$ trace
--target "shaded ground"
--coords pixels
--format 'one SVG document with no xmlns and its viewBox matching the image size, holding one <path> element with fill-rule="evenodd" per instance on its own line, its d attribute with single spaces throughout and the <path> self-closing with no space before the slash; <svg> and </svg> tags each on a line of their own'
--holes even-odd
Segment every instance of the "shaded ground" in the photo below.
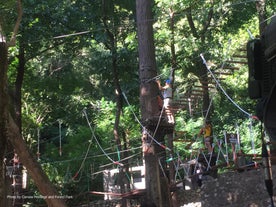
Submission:
<svg viewBox="0 0 276 207">
<path fill-rule="evenodd" d="M 253 169 L 246 171 L 242 172 L 232 171 L 225 173 L 219 174 L 217 180 L 209 176 L 204 176 L 201 188 L 198 188 L 191 190 L 180 191 L 178 197 L 180 201 L 180 206 L 183 207 L 266 207 L 270 206 L 270 199 L 266 190 L 264 182 L 264 178 L 263 169 Z M 275 185 L 276 187 L 276 166 L 273 166 L 273 179 L 275 184 L 274 187 L 274 192 L 276 192 Z M 276 204 L 276 196 L 274 196 L 274 201 Z"/>
</svg>

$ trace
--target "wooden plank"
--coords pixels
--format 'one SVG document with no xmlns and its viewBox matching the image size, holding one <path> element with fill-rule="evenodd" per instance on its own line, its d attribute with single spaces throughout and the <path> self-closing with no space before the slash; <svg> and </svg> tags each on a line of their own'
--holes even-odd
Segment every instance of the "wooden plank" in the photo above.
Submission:
<svg viewBox="0 0 276 207">
<path fill-rule="evenodd" d="M 185 103 L 193 102 L 193 101 L 198 99 L 198 97 L 186 97 L 188 98 L 185 97 L 177 100 L 175 100 L 176 104 L 178 102 L 187 102 Z M 191 100 L 188 100 L 189 99 Z"/>
<path fill-rule="evenodd" d="M 203 86 L 195 85 L 193 86 L 196 88 L 201 88 L 210 89 L 214 89 L 214 87 L 212 86 L 205 86 L 201 85 Z"/>
<path fill-rule="evenodd" d="M 247 56 L 245 55 L 233 55 L 234 58 L 246 58 L 247 60 Z"/>
<path fill-rule="evenodd" d="M 229 60 L 225 62 L 230 63 L 243 64 L 248 64 L 248 62 L 246 61 L 230 60 Z"/>
<path fill-rule="evenodd" d="M 229 66 L 225 65 L 227 66 L 225 66 L 222 68 L 217 68 L 220 69 L 226 69 L 235 70 L 239 70 L 239 67 Z"/>
<path fill-rule="evenodd" d="M 221 75 L 233 75 L 233 73 L 225 72 L 214 72 L 214 74 Z"/>
<path fill-rule="evenodd" d="M 175 131 L 175 134 L 182 135 L 187 133 L 187 131 Z"/>
<path fill-rule="evenodd" d="M 202 92 L 203 94 L 204 90 L 201 90 L 193 89 L 192 92 Z"/>
<path fill-rule="evenodd" d="M 202 97 L 204 95 L 201 93 L 192 93 L 191 95 L 190 93 L 190 98 L 195 97 Z"/>
</svg>

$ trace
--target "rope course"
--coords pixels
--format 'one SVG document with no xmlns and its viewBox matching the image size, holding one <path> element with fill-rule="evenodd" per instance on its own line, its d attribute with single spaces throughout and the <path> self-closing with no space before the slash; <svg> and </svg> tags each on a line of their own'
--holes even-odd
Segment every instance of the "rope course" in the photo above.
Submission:
<svg viewBox="0 0 276 207">
<path fill-rule="evenodd" d="M 216 83 L 223 93 L 234 106 L 238 108 L 238 109 L 249 117 L 252 117 L 252 115 L 243 109 L 228 95 L 219 82 L 214 75 L 212 71 L 211 71 L 209 66 L 208 66 L 204 57 L 203 54 L 200 54 L 201 59 L 202 57 L 203 62 L 206 67 L 208 71 L 211 75 L 215 81 Z"/>
<path fill-rule="evenodd" d="M 203 173 L 200 169 L 198 172 L 198 168 L 202 168 L 200 157 L 202 157 L 207 171 L 213 170 L 217 166 L 219 165 L 220 158 L 224 159 L 228 167 L 230 162 L 228 144 L 226 130 L 224 133 L 224 140 L 220 139 L 215 143 L 213 143 L 212 148 L 218 147 L 218 151 L 214 165 L 211 164 L 213 156 L 213 151 L 207 157 L 202 148 L 195 149 L 196 154 L 193 154 L 193 150 L 191 147 L 190 159 L 185 163 L 181 158 L 179 152 L 176 152 L 176 159 L 172 156 L 166 162 L 172 162 L 176 170 L 175 177 L 176 182 L 178 177 L 181 181 L 182 180 L 188 177 L 200 175 Z M 122 167 L 124 166 L 122 162 L 141 154 L 141 152 L 132 155 L 121 160 L 120 154 L 121 152 L 130 151 L 141 148 L 141 146 L 127 150 L 118 151 L 110 153 L 107 153 L 107 149 L 103 149 L 96 136 L 95 135 L 95 128 L 93 129 L 87 116 L 86 109 L 84 109 L 83 113 L 85 117 L 91 133 L 91 139 L 89 140 L 89 144 L 85 153 L 84 157 L 77 158 L 69 160 L 65 160 L 50 162 L 46 163 L 64 163 L 78 160 L 82 160 L 79 168 L 72 178 L 70 171 L 70 167 L 68 164 L 64 180 L 68 181 L 70 177 L 74 181 L 78 181 L 81 179 L 85 162 L 89 159 L 101 156 L 105 156 L 111 163 L 100 166 L 101 169 L 112 165 L 116 165 Z M 228 75 L 231 73 L 221 72 L 212 72 L 202 53 L 200 56 L 209 73 L 215 82 L 215 89 L 219 88 L 231 103 L 242 112 L 249 117 L 250 122 L 249 127 L 251 141 L 251 145 L 253 152 L 255 158 L 256 154 L 253 127 L 252 128 L 254 116 L 242 108 L 231 98 L 220 84 L 220 80 L 224 80 L 216 77 L 215 75 Z M 156 140 L 155 136 L 161 120 L 164 108 L 163 106 L 155 129 L 152 135 L 139 120 L 133 110 L 124 92 L 123 96 L 137 122 L 139 123 L 143 130 L 151 139 L 151 143 L 154 142 L 164 149 L 171 151 L 172 150 L 160 142 Z M 190 115 L 192 111 L 191 103 L 197 99 L 196 96 L 201 97 L 203 91 L 194 89 L 190 94 L 188 100 Z M 62 121 L 58 119 L 59 127 L 59 136 L 52 138 L 53 139 L 59 139 L 59 155 L 62 156 Z M 94 139 L 102 154 L 98 155 L 88 156 Z M 37 129 L 37 160 L 40 160 L 40 145 L 50 140 L 41 142 L 40 129 Z M 52 39 L 58 39 L 91 33 L 93 31 L 85 31 L 72 34 L 56 36 Z M 213 103 L 214 94 L 213 94 L 206 113 L 204 120 L 206 120 Z M 232 153 L 233 153 L 240 149 L 239 131 L 237 130 L 238 141 L 237 145 Z M 91 176 L 86 176 L 90 178 L 103 172 L 103 170 L 95 172 L 91 168 Z M 241 2 L 239 2 L 229 6 L 234 6 L 245 3 L 254 2 L 258 0 L 250 0 Z M 166 177 L 165 171 L 161 162 L 162 156 L 158 160 L 158 161 L 163 174 Z M 161 77 L 164 73 L 145 81 L 148 82 L 153 81 Z M 117 161 L 111 158 L 112 154 L 117 154 Z M 180 171 L 182 168 L 185 175 L 182 179 Z M 251 167 L 251 165 L 243 165 L 246 167 Z M 224 61 L 222 68 L 224 68 Z M 192 93 L 194 92 L 200 92 L 198 93 Z M 234 70 L 233 66 L 232 70 Z"/>
<path fill-rule="evenodd" d="M 94 138 L 97 144 L 101 150 L 104 155 L 113 163 L 118 165 L 123 166 L 123 164 L 118 161 L 114 161 L 105 151 L 100 144 L 97 138 L 94 133 L 94 130 L 93 130 L 88 118 L 86 111 L 86 109 L 84 109 L 83 112 L 87 121 L 89 127 L 92 134 L 92 138 Z M 92 144 L 92 140 L 91 138 L 91 142 Z M 90 143 L 89 147 L 91 145 Z"/>
<path fill-rule="evenodd" d="M 128 105 L 129 106 L 132 113 L 135 118 L 135 119 L 139 124 L 142 127 L 143 131 L 144 132 L 157 144 L 161 147 L 167 150 L 171 151 L 171 149 L 159 142 L 148 132 L 145 126 L 143 126 L 139 119 L 137 117 L 135 113 L 132 109 L 130 104 L 127 98 L 127 97 L 124 92 L 122 93 L 125 100 Z M 161 115 L 159 116 L 162 116 L 162 112 Z M 155 127 L 158 128 L 158 127 L 159 126 Z M 156 134 L 156 129 L 155 132 Z M 160 117 L 159 118 L 160 120 Z M 160 124 L 160 121 L 159 122 Z"/>
<path fill-rule="evenodd" d="M 260 155 L 257 154 L 255 147 L 255 143 L 254 139 L 255 135 L 253 131 L 253 120 L 257 120 L 256 117 L 251 114 L 238 105 L 227 93 L 224 89 L 220 83 L 221 79 L 216 77 L 215 75 L 230 75 L 233 73 L 221 72 L 214 72 L 210 69 L 212 65 L 205 60 L 203 54 L 200 54 L 201 59 L 202 59 L 205 66 L 213 81 L 215 81 L 210 84 L 214 84 L 216 89 L 219 88 L 223 93 L 229 102 L 230 102 L 240 111 L 248 117 L 249 122 L 248 126 L 249 130 L 249 134 L 251 141 L 251 148 L 253 152 L 252 159 L 250 155 L 241 154 L 241 144 L 240 140 L 239 129 L 237 123 L 235 124 L 236 132 L 236 141 L 229 141 L 229 136 L 225 130 L 223 134 L 223 139 L 219 139 L 215 136 L 213 136 L 216 140 L 212 147 L 213 150 L 211 154 L 206 155 L 201 148 L 193 149 L 191 148 L 190 158 L 185 161 L 187 162 L 182 162 L 181 159 L 168 159 L 172 162 L 178 162 L 174 164 L 176 170 L 176 177 L 178 175 L 180 168 L 183 168 L 183 172 L 185 173 L 185 177 L 197 176 L 203 172 L 215 170 L 219 167 L 230 167 L 230 163 L 234 162 L 235 166 L 234 168 L 242 169 L 253 168 L 259 167 L 259 162 L 254 161 L 259 159 Z M 202 86 L 196 86 L 194 80 L 190 85 L 190 93 L 187 93 L 187 99 L 189 99 L 189 104 L 191 104 L 191 100 L 202 98 L 202 94 L 198 94 L 194 92 L 203 92 L 203 90 L 193 89 L 198 87 L 202 88 Z M 227 60 L 222 63 L 221 69 L 229 69 L 233 71 L 239 69 L 236 67 L 228 64 L 245 64 L 248 63 L 240 60 Z M 251 161 L 246 162 L 236 163 L 236 159 L 238 159 L 249 156 Z M 209 104 L 204 120 L 206 120 L 209 113 L 210 109 L 215 93 L 214 93 Z M 216 162 L 212 163 L 214 148 L 219 148 L 215 156 L 215 161 Z M 204 170 L 198 171 L 198 168 L 203 166 L 199 163 L 203 163 Z M 237 55 L 234 57 L 243 58 L 247 57 L 242 55 Z M 232 153 L 233 161 L 231 161 L 229 154 Z M 191 105 L 189 105 L 190 115 L 191 113 Z M 207 90 L 211 88 L 210 85 Z M 230 149 L 228 145 L 231 145 Z M 193 153 L 195 150 L 196 154 Z M 179 154 L 176 155 L 179 157 Z"/>
</svg>

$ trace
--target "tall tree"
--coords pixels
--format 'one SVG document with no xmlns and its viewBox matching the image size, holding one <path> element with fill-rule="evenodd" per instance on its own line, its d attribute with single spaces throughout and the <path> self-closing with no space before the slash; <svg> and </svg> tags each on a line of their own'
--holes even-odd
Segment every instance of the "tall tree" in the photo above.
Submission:
<svg viewBox="0 0 276 207">
<path fill-rule="evenodd" d="M 103 17 L 102 19 L 105 30 L 107 37 L 107 41 L 103 42 L 108 50 L 110 50 L 111 55 L 113 83 L 114 87 L 116 104 L 116 112 L 114 124 L 113 131 L 114 138 L 117 145 L 118 152 L 120 155 L 120 159 L 124 159 L 128 155 L 125 153 L 121 153 L 124 145 L 122 147 L 122 138 L 123 138 L 120 133 L 120 119 L 122 111 L 122 91 L 119 79 L 118 63 L 117 40 L 117 33 L 118 33 L 116 29 L 113 29 L 114 33 L 109 27 L 110 27 L 108 23 L 109 22 L 113 22 L 110 24 L 114 25 L 114 22 L 108 18 L 108 9 L 106 8 L 111 8 L 111 12 L 113 13 L 115 8 L 115 6 L 113 2 L 109 2 L 105 0 L 103 0 Z M 119 182 L 121 193 L 125 193 L 126 191 L 125 187 L 126 185 L 129 191 L 130 187 L 129 183 L 123 183 L 128 179 L 123 179 L 123 177 L 125 177 L 124 169 L 125 167 L 125 169 L 128 174 L 129 170 L 127 162 L 124 162 L 124 167 L 120 167 L 119 176 L 120 177 Z M 123 198 L 122 203 L 122 207 L 126 207 L 127 206 L 126 199 Z M 124 138 L 124 143 L 126 143 L 126 141 Z M 126 150 L 128 149 L 123 149 Z"/>
<path fill-rule="evenodd" d="M 153 36 L 153 20 L 152 9 L 154 1 L 150 0 L 136 0 L 137 23 L 138 37 L 139 65 L 140 91 L 140 103 L 142 119 L 142 122 L 144 126 L 143 134 L 142 138 L 146 172 L 146 201 L 147 205 L 151 205 L 152 201 L 157 206 L 161 207 L 170 206 L 170 201 L 167 178 L 161 171 L 158 164 L 161 160 L 161 156 L 165 156 L 163 149 L 152 140 L 152 136 L 157 137 L 159 141 L 164 139 L 164 132 L 162 127 L 157 126 L 158 119 L 155 118 L 161 113 L 159 112 L 157 95 L 159 90 L 155 81 L 154 80 L 157 74 L 154 43 Z"/>
</svg>

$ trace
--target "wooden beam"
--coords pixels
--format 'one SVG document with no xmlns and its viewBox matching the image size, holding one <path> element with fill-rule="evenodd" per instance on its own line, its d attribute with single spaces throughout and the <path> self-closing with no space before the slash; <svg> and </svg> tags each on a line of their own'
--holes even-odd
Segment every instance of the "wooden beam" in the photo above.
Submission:
<svg viewBox="0 0 276 207">
<path fill-rule="evenodd" d="M 233 73 L 225 72 L 214 72 L 214 74 L 221 75 L 233 75 Z"/>
<path fill-rule="evenodd" d="M 219 80 L 225 80 L 227 78 L 223 78 L 220 77 L 215 79 Z M 215 80 L 212 78 L 214 77 L 209 77 L 209 80 L 211 81 Z M 210 83 L 212 84 L 213 82 Z"/>
<path fill-rule="evenodd" d="M 230 63 L 244 64 L 248 64 L 248 62 L 246 61 L 230 60 L 229 60 L 225 62 Z"/>
<path fill-rule="evenodd" d="M 203 86 L 195 85 L 193 86 L 196 88 L 202 88 L 209 89 L 213 89 L 215 88 L 211 86 L 207 86 L 201 85 Z"/>
<path fill-rule="evenodd" d="M 194 97 L 192 96 L 197 97 L 202 97 L 204 95 L 201 93 L 192 93 L 191 92 L 190 97 Z"/>
<path fill-rule="evenodd" d="M 201 90 L 193 89 L 192 92 L 202 92 L 203 94 L 204 90 Z"/>
<path fill-rule="evenodd" d="M 246 58 L 247 60 L 247 56 L 245 55 L 235 55 L 232 57 L 239 58 Z"/>
<path fill-rule="evenodd" d="M 225 65 L 227 66 L 222 67 L 224 68 L 218 68 L 221 69 L 226 69 L 235 70 L 239 70 L 239 67 L 229 66 Z"/>
</svg>

